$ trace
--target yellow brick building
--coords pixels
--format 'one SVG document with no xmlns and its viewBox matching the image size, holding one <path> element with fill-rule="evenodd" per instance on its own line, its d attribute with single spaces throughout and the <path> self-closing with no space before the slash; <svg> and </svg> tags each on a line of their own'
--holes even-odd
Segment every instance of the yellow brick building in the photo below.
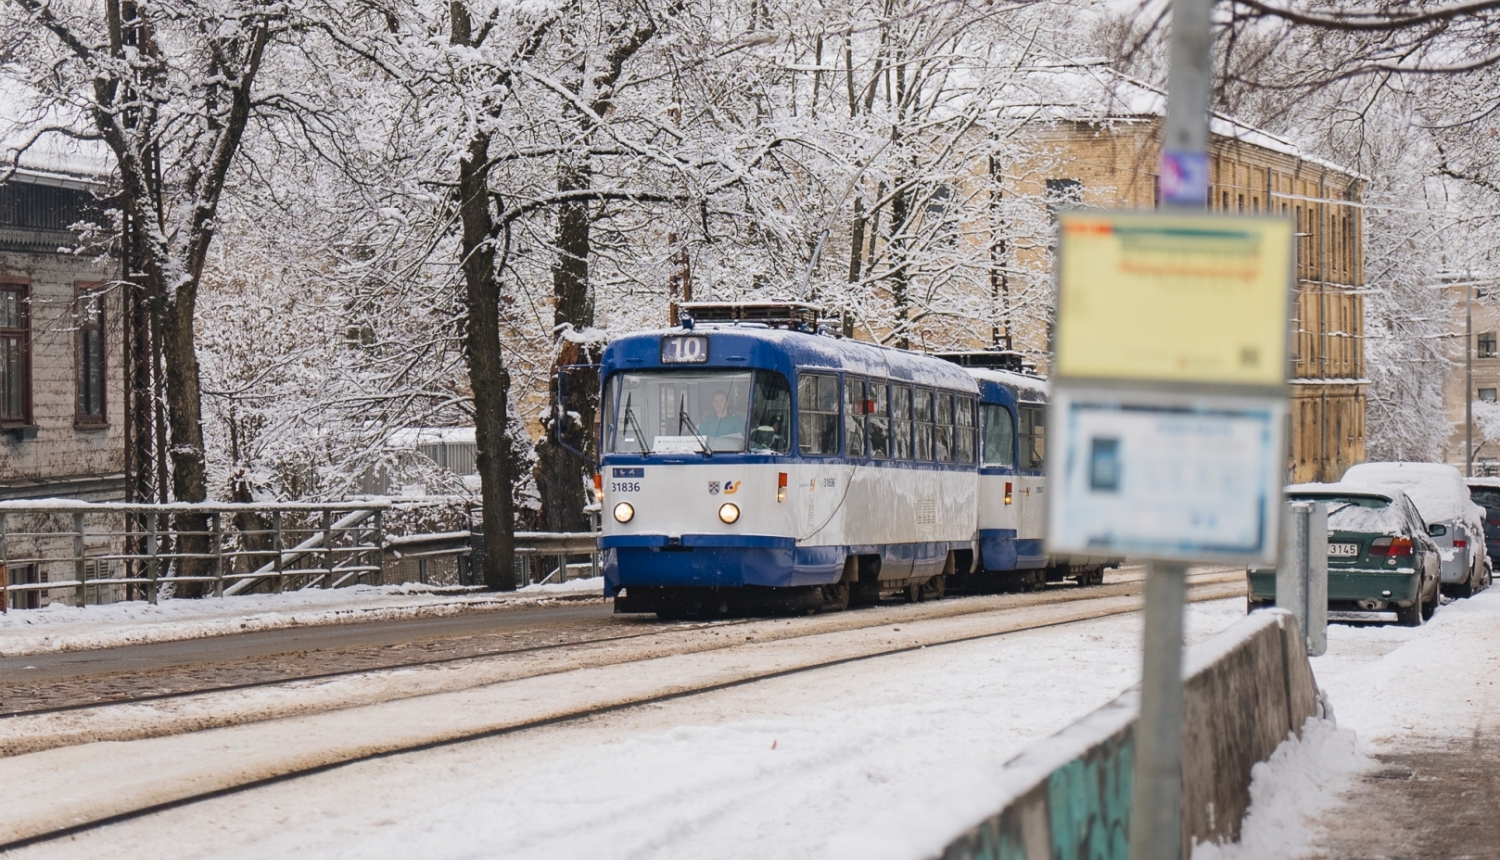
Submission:
<svg viewBox="0 0 1500 860">
<path fill-rule="evenodd" d="M 1362 286 L 1364 282 L 1361 208 L 1362 178 L 1349 171 L 1302 155 L 1293 143 L 1221 116 L 1213 122 L 1210 146 L 1210 206 L 1213 211 L 1275 214 L 1295 219 L 1297 226 L 1296 293 L 1292 305 L 1289 481 L 1335 481 L 1351 465 L 1365 460 L 1365 396 Z M 1163 100 L 1160 93 L 1130 81 L 1114 80 L 1106 101 L 1089 95 L 1084 87 L 1068 87 L 1067 93 L 1084 97 L 1070 106 L 1063 98 L 1048 121 L 1031 124 L 1032 157 L 1005 170 L 1016 193 L 1046 200 L 1051 204 L 1112 208 L 1155 208 Z M 1045 325 L 1014 323 L 1013 344 L 1034 354 L 1047 351 Z M 1023 267 L 1051 266 L 1051 253 L 1039 243 L 1029 251 L 1018 252 L 1013 264 Z M 1232 327 L 1234 320 L 1201 320 L 1201 325 Z"/>
</svg>

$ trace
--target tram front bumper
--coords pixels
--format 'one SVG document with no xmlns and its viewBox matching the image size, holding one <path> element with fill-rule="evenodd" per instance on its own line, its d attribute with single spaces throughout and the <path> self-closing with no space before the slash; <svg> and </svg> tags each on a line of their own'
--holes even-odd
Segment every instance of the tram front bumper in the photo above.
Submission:
<svg viewBox="0 0 1500 860">
<path fill-rule="evenodd" d="M 842 574 L 844 552 L 842 547 L 797 547 L 794 538 L 774 536 L 683 535 L 679 538 L 645 535 L 602 536 L 605 596 L 616 596 L 621 588 L 644 587 L 736 588 L 750 586 L 781 588 L 835 583 Z"/>
</svg>

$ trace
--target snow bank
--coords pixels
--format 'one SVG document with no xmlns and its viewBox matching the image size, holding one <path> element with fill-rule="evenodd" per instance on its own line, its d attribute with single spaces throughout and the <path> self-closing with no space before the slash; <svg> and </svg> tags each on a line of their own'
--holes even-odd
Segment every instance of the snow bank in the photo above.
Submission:
<svg viewBox="0 0 1500 860">
<path fill-rule="evenodd" d="M 142 600 L 82 608 L 55 603 L 39 610 L 16 610 L 0 616 L 0 656 L 77 651 L 295 627 L 364 622 L 384 619 L 439 616 L 486 609 L 539 604 L 562 599 L 602 599 L 602 577 L 557 584 L 533 585 L 508 593 L 412 584 L 300 590 L 288 593 L 217 598 L 165 600 L 154 606 Z"/>
<path fill-rule="evenodd" d="M 1338 803 L 1340 795 L 1351 785 L 1355 777 L 1373 768 L 1374 762 L 1359 749 L 1355 732 L 1340 728 L 1334 719 L 1312 717 L 1306 721 L 1300 737 L 1293 737 L 1282 743 L 1269 759 L 1254 766 L 1250 788 L 1251 807 L 1242 824 L 1239 843 L 1194 843 L 1191 860 L 1262 860 L 1266 858 L 1293 858 L 1303 856 L 1317 829 L 1319 816 Z"/>
</svg>

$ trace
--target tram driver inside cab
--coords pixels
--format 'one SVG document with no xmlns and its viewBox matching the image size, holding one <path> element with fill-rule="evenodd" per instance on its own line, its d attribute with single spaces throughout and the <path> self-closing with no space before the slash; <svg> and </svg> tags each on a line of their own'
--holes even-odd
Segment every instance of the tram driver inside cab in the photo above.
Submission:
<svg viewBox="0 0 1500 860">
<path fill-rule="evenodd" d="M 717 390 L 712 396 L 712 410 L 701 418 L 698 427 L 699 434 L 707 438 L 734 436 L 743 436 L 745 429 L 745 414 L 729 411 L 728 393 L 723 390 Z"/>
</svg>

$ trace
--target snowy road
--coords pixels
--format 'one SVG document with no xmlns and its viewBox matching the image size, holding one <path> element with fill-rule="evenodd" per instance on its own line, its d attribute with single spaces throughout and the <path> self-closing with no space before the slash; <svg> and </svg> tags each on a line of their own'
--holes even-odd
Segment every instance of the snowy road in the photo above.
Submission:
<svg viewBox="0 0 1500 860">
<path fill-rule="evenodd" d="M 256 857 L 281 855 L 366 857 L 817 857 L 910 858 L 937 847 L 944 838 L 992 809 L 998 766 L 1024 747 L 1113 698 L 1138 676 L 1139 615 L 1129 614 L 921 650 L 818 670 L 553 727 L 360 764 L 163 813 L 22 851 L 21 857 Z M 1241 598 L 1192 605 L 1188 630 L 1196 641 L 1242 617 Z"/>
</svg>

